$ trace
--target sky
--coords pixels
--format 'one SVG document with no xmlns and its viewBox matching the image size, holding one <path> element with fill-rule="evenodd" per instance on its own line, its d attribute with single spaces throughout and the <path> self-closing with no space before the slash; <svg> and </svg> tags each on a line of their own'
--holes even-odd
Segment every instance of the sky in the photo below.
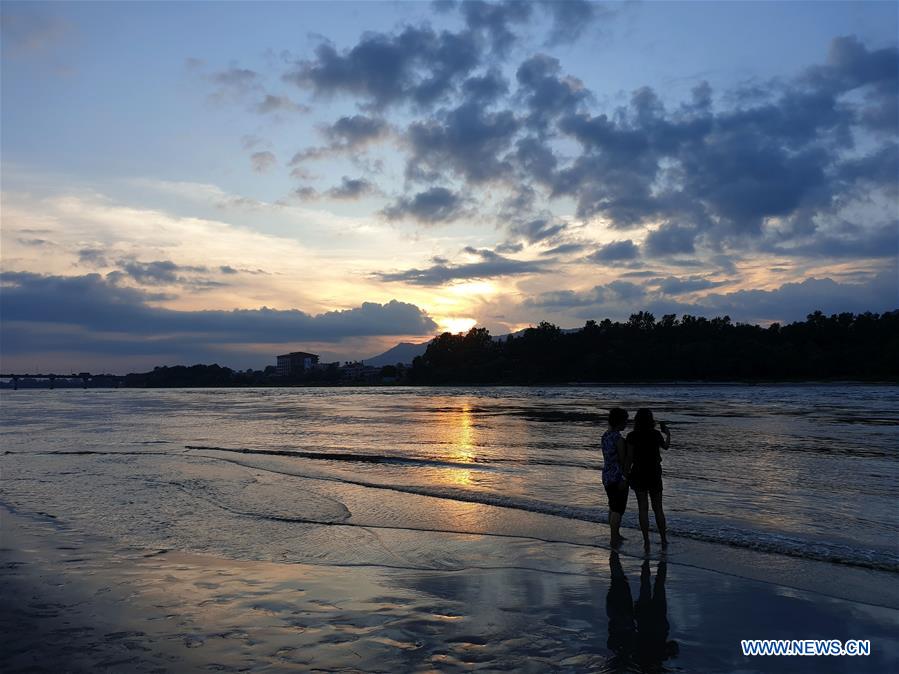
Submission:
<svg viewBox="0 0 899 674">
<path fill-rule="evenodd" d="M 371 357 L 402 341 L 423 342 L 440 332 L 482 326 L 500 335 L 546 320 L 571 329 L 591 319 L 625 320 L 635 311 L 716 316 L 765 325 L 804 319 L 809 312 L 882 312 L 899 308 L 899 5 L 893 2 L 589 2 L 565 2 L 15 3 L 2 3 L 0 291 L 0 370 L 137 372 L 159 365 L 206 363 L 260 369 L 288 350 L 312 351 L 328 361 Z"/>
</svg>

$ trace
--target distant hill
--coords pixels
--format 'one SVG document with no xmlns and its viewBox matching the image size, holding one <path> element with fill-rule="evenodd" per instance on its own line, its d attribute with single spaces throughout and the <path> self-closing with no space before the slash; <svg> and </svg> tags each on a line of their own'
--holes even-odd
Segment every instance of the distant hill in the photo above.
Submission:
<svg viewBox="0 0 899 674">
<path fill-rule="evenodd" d="M 386 365 L 395 365 L 399 363 L 410 365 L 415 357 L 424 354 L 430 340 L 419 344 L 402 342 L 383 353 L 379 355 L 364 359 L 364 364 L 375 367 L 382 367 Z"/>
</svg>

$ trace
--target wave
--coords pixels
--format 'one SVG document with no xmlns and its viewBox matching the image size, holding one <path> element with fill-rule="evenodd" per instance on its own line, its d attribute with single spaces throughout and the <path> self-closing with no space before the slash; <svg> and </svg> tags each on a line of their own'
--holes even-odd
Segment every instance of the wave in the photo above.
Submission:
<svg viewBox="0 0 899 674">
<path fill-rule="evenodd" d="M 408 457 L 399 457 L 375 454 L 352 453 L 314 452 L 302 450 L 269 450 L 261 449 L 229 448 L 214 446 L 185 445 L 185 449 L 194 450 L 229 452 L 244 454 L 276 456 L 326 461 L 364 463 L 409 466 L 418 466 L 441 467 L 475 469 L 490 469 L 482 461 L 464 462 L 455 462 L 432 459 L 423 459 Z"/>
<path fill-rule="evenodd" d="M 811 560 L 899 573 L 899 554 L 888 551 L 864 548 L 828 542 L 814 541 L 781 534 L 751 530 L 725 525 L 680 521 L 668 529 L 671 535 L 688 539 Z M 386 484 L 343 476 L 306 475 L 300 472 L 282 471 L 256 465 L 250 467 L 297 477 L 338 482 L 367 488 L 380 489 L 423 496 L 494 506 L 587 522 L 606 524 L 608 520 L 604 509 L 565 505 L 517 496 L 509 496 L 495 493 L 470 491 L 457 487 Z M 282 456 L 299 456 L 296 452 L 273 450 L 229 450 L 221 448 L 204 448 L 248 454 L 274 454 Z M 191 445 L 190 449 L 202 449 Z M 473 464 L 461 464 L 468 468 Z"/>
<path fill-rule="evenodd" d="M 439 467 L 490 470 L 492 464 L 541 465 L 559 467 L 567 467 L 597 470 L 601 469 L 601 464 L 546 460 L 542 459 L 475 458 L 464 462 L 455 462 L 432 458 L 424 458 L 406 457 L 377 454 L 334 452 L 315 452 L 304 450 L 276 450 L 241 448 L 230 448 L 218 446 L 185 445 L 185 449 L 277 456 L 308 459 L 321 461 L 352 462 L 406 466 Z"/>
</svg>

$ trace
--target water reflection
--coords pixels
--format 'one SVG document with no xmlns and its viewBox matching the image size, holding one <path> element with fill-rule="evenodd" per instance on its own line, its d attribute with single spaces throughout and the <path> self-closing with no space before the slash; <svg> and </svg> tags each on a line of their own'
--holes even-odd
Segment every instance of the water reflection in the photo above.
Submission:
<svg viewBox="0 0 899 674">
<path fill-rule="evenodd" d="M 445 437 L 448 447 L 447 460 L 456 463 L 474 463 L 476 459 L 475 435 L 471 405 L 466 402 L 457 410 L 446 412 L 442 420 L 446 427 Z M 472 481 L 472 470 L 461 468 L 453 468 L 441 472 L 446 483 L 462 486 L 470 485 Z"/>
<path fill-rule="evenodd" d="M 670 627 L 667 617 L 667 601 L 665 587 L 667 572 L 667 563 L 664 559 L 659 562 L 653 584 L 649 559 L 644 561 L 641 569 L 640 588 L 637 602 L 633 601 L 630 586 L 617 553 L 612 552 L 609 557 L 611 580 L 606 600 L 609 636 L 607 646 L 614 654 L 607 663 L 607 671 L 623 672 L 630 671 L 656 672 L 663 670 L 663 662 L 678 655 L 679 649 L 676 641 L 668 639 Z"/>
</svg>

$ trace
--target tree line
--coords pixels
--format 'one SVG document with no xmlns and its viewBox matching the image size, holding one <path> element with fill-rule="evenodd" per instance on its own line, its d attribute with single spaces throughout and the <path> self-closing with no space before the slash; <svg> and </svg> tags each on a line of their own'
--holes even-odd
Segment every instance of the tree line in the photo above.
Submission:
<svg viewBox="0 0 899 674">
<path fill-rule="evenodd" d="M 579 330 L 565 331 L 547 321 L 506 338 L 494 339 L 486 328 L 473 328 L 466 334 L 443 333 L 430 342 L 425 353 L 414 360 L 409 379 L 416 384 L 515 384 L 692 380 L 729 381 L 859 379 L 899 381 L 899 310 L 883 313 L 844 313 L 827 316 L 818 311 L 808 315 L 806 320 L 785 325 L 774 323 L 766 327 L 732 322 L 729 316 L 711 318 L 669 314 L 656 321 L 654 314 L 643 311 L 631 315 L 627 322 L 589 321 Z"/>
</svg>

